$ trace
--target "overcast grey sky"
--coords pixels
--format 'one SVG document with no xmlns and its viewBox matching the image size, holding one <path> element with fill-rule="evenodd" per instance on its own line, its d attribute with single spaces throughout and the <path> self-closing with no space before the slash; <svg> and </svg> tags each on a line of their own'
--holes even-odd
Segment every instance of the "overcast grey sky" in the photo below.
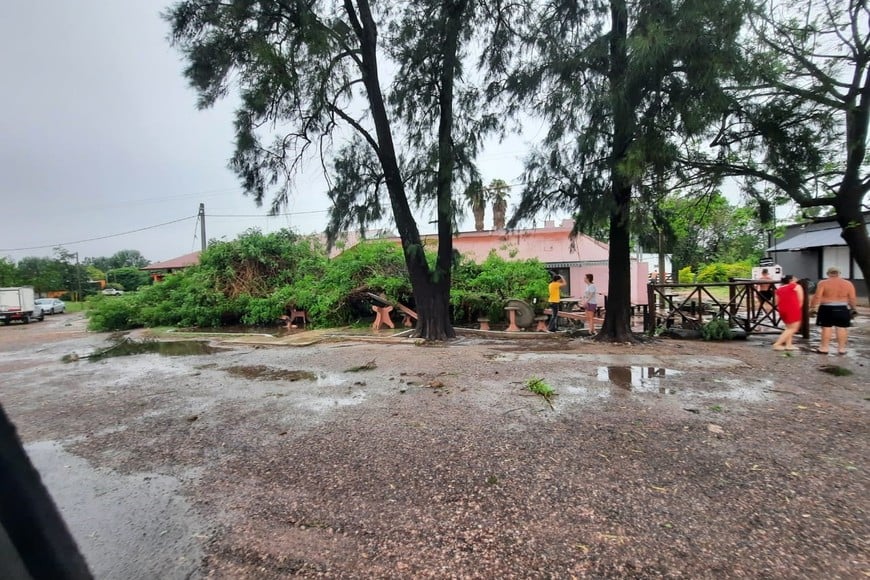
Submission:
<svg viewBox="0 0 870 580">
<path fill-rule="evenodd" d="M 0 62 L 5 88 L 0 93 L 0 193 L 4 210 L 0 234 L 0 255 L 16 261 L 26 256 L 52 256 L 52 246 L 60 245 L 84 257 L 110 255 L 122 249 L 137 249 L 150 261 L 162 261 L 200 248 L 199 230 L 194 220 L 200 202 L 205 203 L 207 238 L 232 239 L 248 228 L 257 227 L 266 232 L 289 226 L 304 234 L 324 229 L 328 204 L 320 172 L 312 171 L 296 182 L 297 195 L 290 201 L 289 216 L 266 217 L 267 210 L 245 197 L 227 163 L 232 153 L 232 101 L 223 101 L 211 110 L 197 111 L 195 94 L 183 77 L 181 55 L 167 42 L 168 26 L 159 16 L 172 2 L 165 0 L 20 0 L 5 3 L 0 16 Z M 484 182 L 498 177 L 510 182 L 519 177 L 522 143 L 518 140 L 487 152 L 481 160 Z M 148 230 L 118 236 L 144 227 Z"/>
</svg>

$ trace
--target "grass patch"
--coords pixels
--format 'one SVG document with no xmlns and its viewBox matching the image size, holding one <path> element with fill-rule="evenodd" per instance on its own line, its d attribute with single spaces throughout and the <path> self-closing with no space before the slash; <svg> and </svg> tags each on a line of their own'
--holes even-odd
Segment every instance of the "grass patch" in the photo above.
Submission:
<svg viewBox="0 0 870 580">
<path fill-rule="evenodd" d="M 552 397 L 556 395 L 555 389 L 540 378 L 533 377 L 527 380 L 525 385 L 528 390 L 544 398 L 551 407 L 552 409 Z"/>
<path fill-rule="evenodd" d="M 849 376 L 853 374 L 853 371 L 843 367 L 836 365 L 827 365 L 820 367 L 821 371 L 838 377 L 843 376 Z"/>
<path fill-rule="evenodd" d="M 66 312 L 72 313 L 76 313 L 84 311 L 88 309 L 88 303 L 84 301 L 80 302 L 67 301 L 65 304 L 65 308 Z"/>
</svg>

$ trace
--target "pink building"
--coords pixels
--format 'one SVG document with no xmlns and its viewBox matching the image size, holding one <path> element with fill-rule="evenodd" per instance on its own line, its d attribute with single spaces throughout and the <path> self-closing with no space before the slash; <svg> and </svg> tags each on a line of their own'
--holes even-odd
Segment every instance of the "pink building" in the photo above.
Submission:
<svg viewBox="0 0 870 580">
<path fill-rule="evenodd" d="M 597 304 L 604 306 L 604 297 L 608 293 L 609 249 L 607 245 L 583 234 L 577 235 L 572 246 L 570 233 L 574 225 L 573 220 L 565 219 L 557 228 L 554 221 L 545 221 L 543 227 L 512 231 L 492 230 L 461 232 L 454 239 L 454 248 L 462 254 L 472 257 L 477 261 L 483 261 L 493 249 L 502 258 L 519 260 L 537 258 L 549 269 L 563 275 L 568 282 L 562 293 L 568 296 L 581 297 L 585 287 L 584 275 L 591 273 L 600 296 Z M 647 304 L 648 264 L 631 259 L 631 299 L 634 304 Z M 422 236 L 425 242 L 434 246 L 438 242 L 435 234 Z"/>
</svg>

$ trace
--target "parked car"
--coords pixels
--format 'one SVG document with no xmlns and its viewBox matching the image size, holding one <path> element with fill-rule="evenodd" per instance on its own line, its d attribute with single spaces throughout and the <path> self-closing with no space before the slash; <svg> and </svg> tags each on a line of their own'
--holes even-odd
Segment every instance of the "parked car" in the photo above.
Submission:
<svg viewBox="0 0 870 580">
<path fill-rule="evenodd" d="M 102 294 L 105 295 L 111 296 L 112 295 L 122 295 L 124 292 L 120 290 L 113 288 L 107 288 L 103 290 L 102 289 Z"/>
<path fill-rule="evenodd" d="M 65 303 L 61 300 L 54 298 L 42 298 L 35 300 L 35 303 L 40 306 L 44 314 L 51 314 L 49 315 L 64 313 L 65 311 Z"/>
</svg>

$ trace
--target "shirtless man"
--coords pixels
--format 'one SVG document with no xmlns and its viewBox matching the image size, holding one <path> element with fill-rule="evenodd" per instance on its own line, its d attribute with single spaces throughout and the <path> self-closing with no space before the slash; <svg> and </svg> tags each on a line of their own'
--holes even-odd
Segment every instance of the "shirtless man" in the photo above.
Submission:
<svg viewBox="0 0 870 580">
<path fill-rule="evenodd" d="M 760 298 L 762 308 L 767 312 L 772 311 L 772 305 L 775 289 L 773 282 L 768 270 L 769 269 L 764 268 L 761 273 L 760 279 L 770 281 L 770 282 L 758 284 L 756 287 Z"/>
<path fill-rule="evenodd" d="M 832 327 L 836 327 L 836 336 L 838 348 L 838 354 L 845 354 L 848 335 L 847 328 L 851 326 L 851 312 L 855 310 L 857 301 L 855 287 L 850 281 L 840 278 L 840 269 L 832 265 L 827 271 L 827 279 L 820 281 L 810 302 L 810 309 L 814 311 L 818 306 L 817 326 L 821 327 L 821 334 L 820 345 L 815 351 L 822 354 L 827 354 L 832 333 Z"/>
</svg>

